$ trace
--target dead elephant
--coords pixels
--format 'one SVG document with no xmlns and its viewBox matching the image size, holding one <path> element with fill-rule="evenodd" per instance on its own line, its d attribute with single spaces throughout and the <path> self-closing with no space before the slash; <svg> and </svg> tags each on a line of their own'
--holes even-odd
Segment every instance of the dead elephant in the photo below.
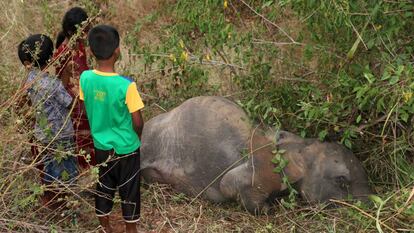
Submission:
<svg viewBox="0 0 414 233">
<path fill-rule="evenodd" d="M 282 181 L 282 176 L 286 175 L 291 183 L 295 186 L 302 198 L 311 202 L 322 202 L 331 199 L 341 199 L 351 196 L 357 198 L 365 198 L 371 191 L 368 185 L 367 177 L 361 164 L 349 150 L 337 143 L 320 142 L 316 139 L 304 139 L 291 133 L 282 131 L 277 134 L 270 131 L 264 132 L 252 126 L 245 112 L 236 104 L 222 97 L 197 97 L 188 100 L 171 111 L 157 116 L 146 123 L 142 137 L 141 157 L 142 175 L 147 182 L 158 182 L 172 185 L 174 189 L 192 196 L 200 195 L 205 198 L 214 202 L 223 202 L 229 200 L 240 200 L 247 210 L 253 213 L 257 213 L 266 210 L 274 197 L 283 192 L 287 187 Z M 277 166 L 272 162 L 275 147 L 280 151 L 284 150 L 283 157 L 289 161 L 282 174 L 271 171 Z"/>
</svg>

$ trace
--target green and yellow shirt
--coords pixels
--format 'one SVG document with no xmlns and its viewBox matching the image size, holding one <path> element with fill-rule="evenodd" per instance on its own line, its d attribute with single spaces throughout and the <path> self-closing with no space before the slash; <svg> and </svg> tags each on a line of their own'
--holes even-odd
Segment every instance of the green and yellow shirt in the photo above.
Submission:
<svg viewBox="0 0 414 233">
<path fill-rule="evenodd" d="M 80 99 L 84 101 L 94 143 L 95 147 L 102 150 L 107 150 L 114 149 L 117 154 L 127 154 L 132 152 L 139 148 L 141 142 L 133 127 L 131 113 L 138 111 L 144 107 L 142 100 L 138 92 L 135 82 L 128 78 L 115 73 L 101 72 L 97 70 L 89 70 L 83 72 L 80 77 Z"/>
</svg>

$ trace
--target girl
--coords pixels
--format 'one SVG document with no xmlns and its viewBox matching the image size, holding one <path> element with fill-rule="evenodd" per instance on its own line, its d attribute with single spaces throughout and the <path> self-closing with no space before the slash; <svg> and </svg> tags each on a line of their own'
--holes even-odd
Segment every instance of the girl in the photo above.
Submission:
<svg viewBox="0 0 414 233">
<path fill-rule="evenodd" d="M 59 34 L 56 43 L 56 47 L 57 49 L 54 55 L 56 69 L 56 73 L 61 79 L 66 89 L 73 98 L 78 96 L 80 74 L 84 71 L 89 69 L 85 49 L 83 35 L 87 33 L 89 27 L 86 25 L 88 17 L 87 13 L 80 7 L 75 7 L 67 11 L 62 22 L 62 30 Z M 89 164 L 84 156 L 79 156 L 78 159 L 79 164 L 84 168 L 88 168 L 90 164 L 94 166 L 94 153 L 93 142 L 91 137 L 89 124 L 87 118 L 85 109 L 83 103 L 77 101 L 74 107 L 71 117 L 74 125 L 77 150 L 77 152 L 84 151 L 91 156 Z M 79 33 L 78 29 L 83 29 L 83 31 Z"/>
</svg>

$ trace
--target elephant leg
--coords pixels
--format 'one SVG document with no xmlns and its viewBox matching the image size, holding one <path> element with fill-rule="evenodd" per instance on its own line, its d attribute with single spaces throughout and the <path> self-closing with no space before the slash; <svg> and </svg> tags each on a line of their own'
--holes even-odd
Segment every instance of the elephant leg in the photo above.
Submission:
<svg viewBox="0 0 414 233">
<path fill-rule="evenodd" d="M 141 169 L 141 175 L 147 183 L 160 183 L 165 184 L 167 183 L 160 171 L 158 169 L 150 167 L 146 167 L 148 168 Z"/>
</svg>

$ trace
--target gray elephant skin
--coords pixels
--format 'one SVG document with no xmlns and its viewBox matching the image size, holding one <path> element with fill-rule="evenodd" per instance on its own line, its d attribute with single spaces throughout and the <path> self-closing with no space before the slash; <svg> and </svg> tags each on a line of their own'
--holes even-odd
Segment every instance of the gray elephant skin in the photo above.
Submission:
<svg viewBox="0 0 414 233">
<path fill-rule="evenodd" d="M 156 116 L 147 122 L 143 130 L 141 152 L 141 173 L 145 180 L 150 183 L 157 182 L 171 185 L 176 190 L 191 196 L 200 196 L 217 203 L 233 200 L 238 200 L 249 212 L 258 214 L 268 210 L 274 198 L 286 192 L 287 186 L 282 181 L 282 176 L 287 176 L 290 182 L 296 189 L 304 200 L 311 202 L 323 202 L 333 199 L 342 199 L 350 197 L 364 199 L 371 193 L 368 183 L 367 176 L 361 164 L 351 151 L 336 142 L 321 142 L 317 139 L 305 139 L 285 131 L 275 133 L 271 129 L 266 130 L 253 126 L 245 112 L 235 103 L 223 97 L 204 96 L 190 99 L 169 112 Z M 285 152 L 281 155 L 289 161 L 280 174 L 272 171 L 277 165 L 271 161 L 276 149 Z"/>
</svg>

